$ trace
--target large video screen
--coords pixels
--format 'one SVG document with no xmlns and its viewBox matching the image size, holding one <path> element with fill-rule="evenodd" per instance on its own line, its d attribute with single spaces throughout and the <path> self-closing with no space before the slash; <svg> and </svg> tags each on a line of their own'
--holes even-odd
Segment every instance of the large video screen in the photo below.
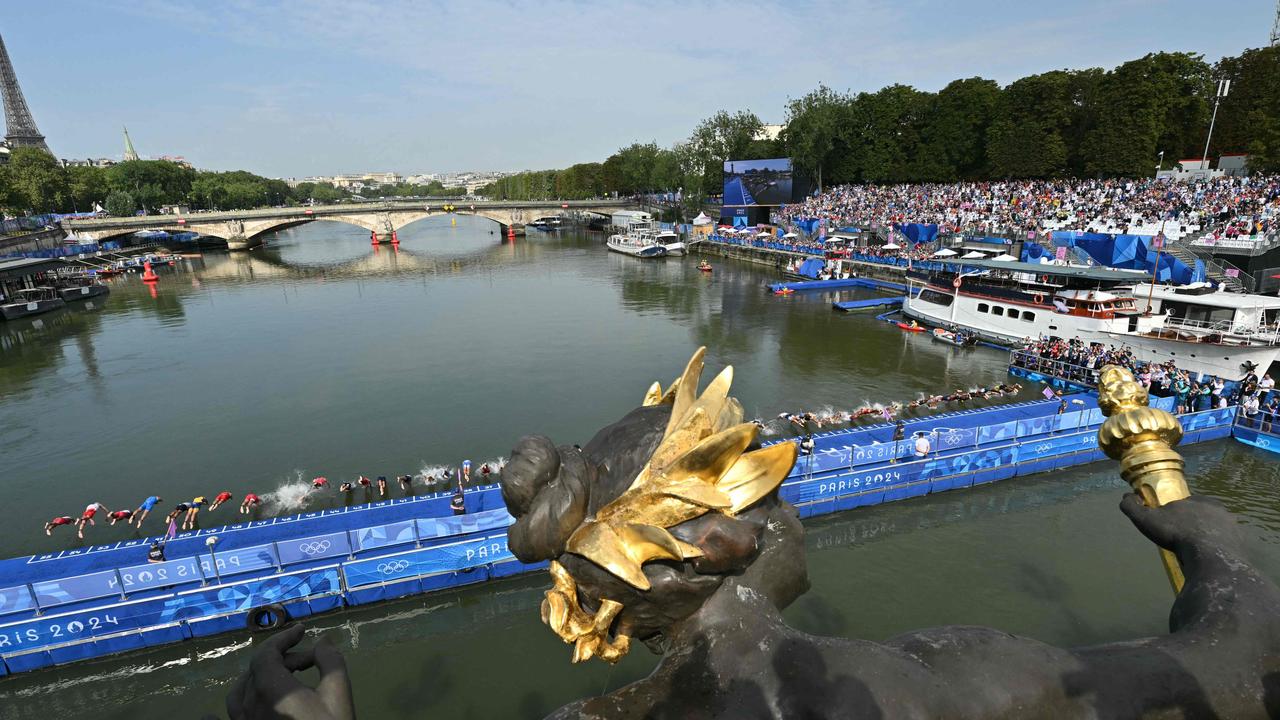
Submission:
<svg viewBox="0 0 1280 720">
<path fill-rule="evenodd" d="M 789 158 L 758 160 L 732 160 L 724 162 L 724 206 L 775 206 L 793 202 L 793 180 L 791 162 Z"/>
</svg>

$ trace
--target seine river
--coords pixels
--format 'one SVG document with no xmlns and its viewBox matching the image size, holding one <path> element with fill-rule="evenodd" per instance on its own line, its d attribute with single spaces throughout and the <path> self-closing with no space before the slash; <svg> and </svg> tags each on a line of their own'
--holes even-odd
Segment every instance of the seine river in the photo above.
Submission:
<svg viewBox="0 0 1280 720">
<path fill-rule="evenodd" d="M 760 286 L 775 276 L 766 269 L 718 260 L 711 276 L 697 272 L 693 258 L 640 261 L 606 252 L 599 238 L 565 232 L 506 241 L 487 219 L 427 220 L 402 230 L 400 250 L 370 248 L 365 232 L 323 221 L 271 236 L 267 247 L 245 254 L 207 253 L 164 274 L 153 295 L 135 276 L 117 279 L 105 303 L 0 326 L 0 470 L 6 522 L 0 525 L 0 552 L 8 557 L 76 546 L 73 530 L 44 536 L 41 525 L 55 515 L 77 515 L 90 501 L 127 509 L 154 493 L 171 502 L 224 491 L 258 493 L 276 513 L 336 504 L 336 498 L 306 493 L 308 478 L 415 474 L 432 466 L 501 458 L 520 435 L 538 431 L 564 444 L 580 442 L 639 403 L 651 381 L 671 382 L 696 346 L 708 346 L 708 368 L 735 365 L 735 393 L 750 415 L 771 419 L 783 411 L 844 409 L 1006 381 L 1004 354 L 985 349 L 957 351 L 865 316 L 831 312 L 832 294 L 771 297 Z M 786 612 L 792 623 L 810 632 L 875 639 L 931 624 L 986 624 L 1060 644 L 1087 644 L 1160 633 L 1172 599 L 1154 550 L 1116 509 L 1124 488 L 1113 465 L 1097 465 L 847 513 L 808 524 L 810 592 Z M 539 717 L 572 699 L 609 690 L 646 674 L 655 662 L 641 645 L 616 666 L 569 664 L 570 650 L 539 622 L 538 606 L 546 578 L 540 575 L 317 617 L 308 625 L 336 643 L 348 657 L 361 718 Z M 248 634 L 227 636 L 0 680 L 0 718 L 192 717 L 222 711 L 222 697 L 250 658 Z M 1239 514 L 1257 563 L 1280 578 L 1280 465 L 1264 452 L 1225 440 L 1185 449 L 1194 491 L 1221 497 Z M 87 543 L 128 539 L 129 528 L 88 529 Z M 200 515 L 206 527 L 233 519 L 234 507 Z"/>
</svg>

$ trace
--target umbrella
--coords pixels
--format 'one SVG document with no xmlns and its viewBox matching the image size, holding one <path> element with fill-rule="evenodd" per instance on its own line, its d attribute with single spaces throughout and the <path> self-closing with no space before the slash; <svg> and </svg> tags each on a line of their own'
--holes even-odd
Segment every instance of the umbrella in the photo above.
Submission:
<svg viewBox="0 0 1280 720">
<path fill-rule="evenodd" d="M 792 239 L 798 237 L 796 233 L 790 232 L 784 234 L 784 238 Z"/>
<path fill-rule="evenodd" d="M 762 231 L 757 234 L 757 237 L 772 237 L 771 233 L 766 231 Z"/>
<path fill-rule="evenodd" d="M 981 252 L 975 250 L 968 253 L 962 256 L 962 259 L 982 259 L 986 256 Z"/>
<path fill-rule="evenodd" d="M 899 245 L 893 243 L 889 243 L 882 246 L 883 250 L 894 250 L 901 249 Z"/>
<path fill-rule="evenodd" d="M 953 250 L 945 248 L 934 253 L 934 257 L 952 257 L 958 254 Z"/>
<path fill-rule="evenodd" d="M 997 256 L 992 260 L 1004 262 L 1017 261 L 1017 258 L 1007 254 L 1002 254 Z"/>
</svg>

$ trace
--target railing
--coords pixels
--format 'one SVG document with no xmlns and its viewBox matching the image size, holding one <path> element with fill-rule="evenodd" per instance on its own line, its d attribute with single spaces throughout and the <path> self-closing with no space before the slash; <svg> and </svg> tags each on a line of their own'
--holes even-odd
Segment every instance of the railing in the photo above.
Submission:
<svg viewBox="0 0 1280 720">
<path fill-rule="evenodd" d="M 1025 350 L 1015 350 L 1011 352 L 1010 366 L 1022 368 L 1044 374 L 1051 375 L 1088 388 L 1096 388 L 1098 373 L 1102 370 L 1102 365 L 1093 368 L 1057 359 L 1041 357 L 1033 351 Z M 1221 396 L 1228 397 L 1234 394 L 1238 381 L 1224 379 L 1224 386 Z M 1151 363 L 1139 360 L 1134 362 L 1131 369 L 1136 373 L 1140 372 Z"/>
<path fill-rule="evenodd" d="M 1253 327 L 1241 325 L 1234 325 L 1229 321 L 1225 320 L 1215 321 L 1207 321 L 1168 317 L 1164 323 L 1164 328 L 1188 330 L 1201 334 L 1208 333 L 1218 333 L 1232 336 L 1241 340 L 1262 342 L 1271 346 L 1280 342 L 1280 327 L 1275 327 L 1260 325 Z"/>
<path fill-rule="evenodd" d="M 1191 243 L 1192 246 L 1207 248 L 1214 251 L 1244 251 L 1240 253 L 1250 256 L 1263 254 L 1280 245 L 1280 231 L 1268 234 L 1233 238 L 1215 238 L 1207 236 L 1202 236 Z"/>
</svg>

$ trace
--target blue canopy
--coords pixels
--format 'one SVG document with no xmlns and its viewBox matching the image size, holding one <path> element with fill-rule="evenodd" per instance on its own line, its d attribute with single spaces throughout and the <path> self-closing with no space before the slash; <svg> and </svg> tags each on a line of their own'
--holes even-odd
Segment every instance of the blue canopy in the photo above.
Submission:
<svg viewBox="0 0 1280 720">
<path fill-rule="evenodd" d="M 937 238 L 938 232 L 938 224 L 909 223 L 895 224 L 894 228 L 910 241 L 915 244 L 932 242 Z"/>
</svg>

